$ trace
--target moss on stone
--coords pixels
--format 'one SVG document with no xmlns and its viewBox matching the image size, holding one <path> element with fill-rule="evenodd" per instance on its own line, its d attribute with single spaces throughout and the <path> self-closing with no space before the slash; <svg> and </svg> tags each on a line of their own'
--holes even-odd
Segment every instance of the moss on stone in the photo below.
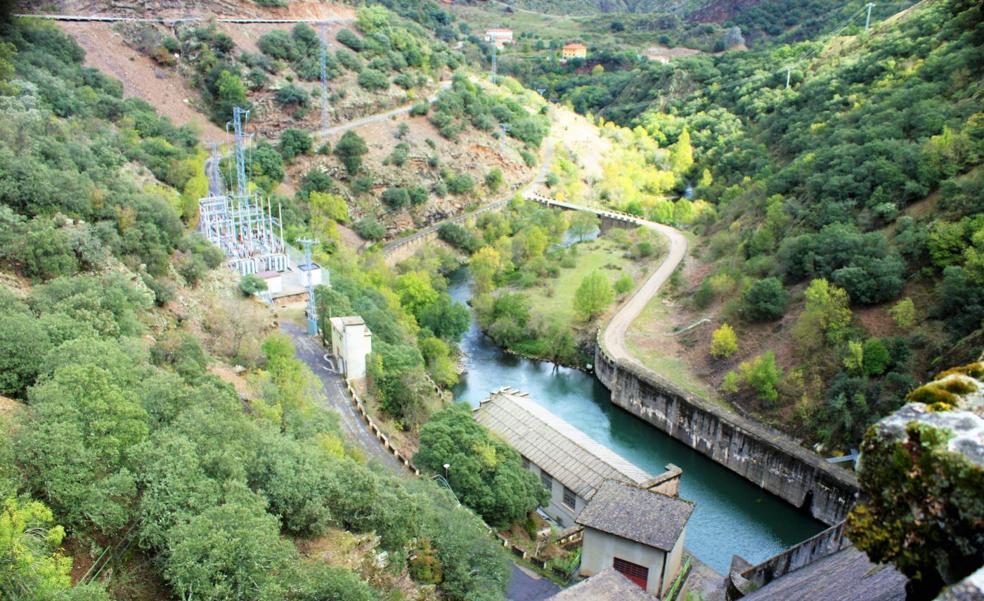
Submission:
<svg viewBox="0 0 984 601">
<path fill-rule="evenodd" d="M 958 402 L 957 396 L 941 387 L 938 383 L 930 383 L 916 389 L 911 392 L 907 397 L 907 401 L 922 403 L 926 405 L 933 405 L 943 403 L 952 406 Z"/>
<path fill-rule="evenodd" d="M 941 379 L 947 376 L 956 374 L 968 376 L 977 379 L 984 378 L 984 365 L 980 362 L 976 362 L 965 365 L 951 368 L 938 374 L 935 379 Z"/>
<path fill-rule="evenodd" d="M 868 430 L 863 443 L 860 474 L 861 498 L 848 517 L 847 532 L 852 542 L 874 562 L 891 562 L 904 574 L 912 579 L 910 586 L 921 593 L 920 598 L 933 598 L 944 584 L 955 582 L 973 572 L 984 554 L 984 538 L 981 534 L 981 525 L 984 521 L 984 498 L 979 494 L 984 488 L 984 470 L 961 453 L 949 450 L 948 442 L 953 434 L 947 430 L 911 421 L 902 433 L 894 433 L 877 425 Z"/>
<path fill-rule="evenodd" d="M 977 387 L 973 380 L 966 378 L 957 377 L 955 378 L 950 378 L 937 383 L 942 389 L 953 394 L 962 396 L 976 391 Z"/>
</svg>

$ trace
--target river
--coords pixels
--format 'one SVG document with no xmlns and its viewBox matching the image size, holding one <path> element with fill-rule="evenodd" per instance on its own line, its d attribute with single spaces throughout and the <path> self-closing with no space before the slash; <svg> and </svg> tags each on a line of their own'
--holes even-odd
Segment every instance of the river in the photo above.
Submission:
<svg viewBox="0 0 984 601">
<path fill-rule="evenodd" d="M 685 544 L 695 556 L 720 574 L 726 574 L 733 555 L 739 555 L 754 564 L 821 531 L 824 525 L 641 420 L 610 403 L 610 392 L 593 376 L 571 368 L 555 368 L 552 364 L 517 357 L 506 353 L 481 333 L 473 315 L 471 325 L 461 342 L 467 371 L 453 391 L 455 400 L 468 402 L 474 407 L 492 391 L 506 385 L 528 392 L 535 401 L 602 444 L 654 475 L 662 473 L 667 462 L 683 469 L 680 496 L 697 504 L 687 527 Z M 458 302 L 466 302 L 471 295 L 467 269 L 455 271 L 449 279 L 449 293 Z"/>
</svg>

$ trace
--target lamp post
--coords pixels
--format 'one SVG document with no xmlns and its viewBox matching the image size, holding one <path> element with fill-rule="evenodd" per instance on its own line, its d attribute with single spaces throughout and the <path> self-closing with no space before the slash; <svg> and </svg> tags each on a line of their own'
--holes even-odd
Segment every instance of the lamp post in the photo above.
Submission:
<svg viewBox="0 0 984 601">
<path fill-rule="evenodd" d="M 446 463 L 444 464 L 443 464 L 445 479 L 447 481 L 449 473 L 450 464 Z"/>
</svg>

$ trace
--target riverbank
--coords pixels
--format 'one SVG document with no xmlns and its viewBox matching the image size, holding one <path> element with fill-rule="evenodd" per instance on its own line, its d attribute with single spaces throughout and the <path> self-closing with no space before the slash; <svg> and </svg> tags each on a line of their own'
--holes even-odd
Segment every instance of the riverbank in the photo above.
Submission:
<svg viewBox="0 0 984 601">
<path fill-rule="evenodd" d="M 582 371 L 516 356 L 501 349 L 482 333 L 474 318 L 461 343 L 466 371 L 460 383 L 453 388 L 454 399 L 475 406 L 492 391 L 506 384 L 527 392 L 537 403 L 582 431 L 597 442 L 611 449 L 650 473 L 662 473 L 669 462 L 683 469 L 680 496 L 696 502 L 696 508 L 688 526 L 686 544 L 692 553 L 717 573 L 726 573 L 734 553 L 753 561 L 761 561 L 821 531 L 825 527 L 783 501 L 612 404 L 609 391 L 594 377 Z M 449 279 L 449 292 L 457 302 L 467 302 L 471 296 L 467 270 L 454 273 Z"/>
</svg>

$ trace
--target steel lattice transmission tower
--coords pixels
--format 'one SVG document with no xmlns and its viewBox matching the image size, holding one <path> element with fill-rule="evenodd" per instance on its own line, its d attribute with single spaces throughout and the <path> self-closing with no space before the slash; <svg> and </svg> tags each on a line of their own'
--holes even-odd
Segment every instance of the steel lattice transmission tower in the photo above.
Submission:
<svg viewBox="0 0 984 601">
<path fill-rule="evenodd" d="M 245 147 L 243 131 L 243 121 L 249 118 L 249 111 L 237 106 L 233 108 L 233 122 L 235 141 L 236 175 L 237 191 L 237 195 L 244 198 L 248 192 L 248 181 L 246 176 L 245 157 Z"/>
<path fill-rule="evenodd" d="M 327 58 L 328 51 L 327 32 L 326 23 L 321 23 L 319 28 L 320 34 L 320 74 L 321 96 L 321 119 L 322 137 L 327 137 L 329 124 L 329 98 L 328 81 Z"/>
<path fill-rule="evenodd" d="M 296 241 L 304 246 L 305 256 L 305 270 L 306 278 L 305 282 L 308 294 L 307 318 L 308 332 L 309 336 L 316 336 L 318 331 L 317 320 L 317 315 L 314 292 L 311 275 L 311 271 L 313 267 L 312 252 L 313 245 L 318 243 L 318 240 L 308 239 L 301 239 Z"/>
</svg>

